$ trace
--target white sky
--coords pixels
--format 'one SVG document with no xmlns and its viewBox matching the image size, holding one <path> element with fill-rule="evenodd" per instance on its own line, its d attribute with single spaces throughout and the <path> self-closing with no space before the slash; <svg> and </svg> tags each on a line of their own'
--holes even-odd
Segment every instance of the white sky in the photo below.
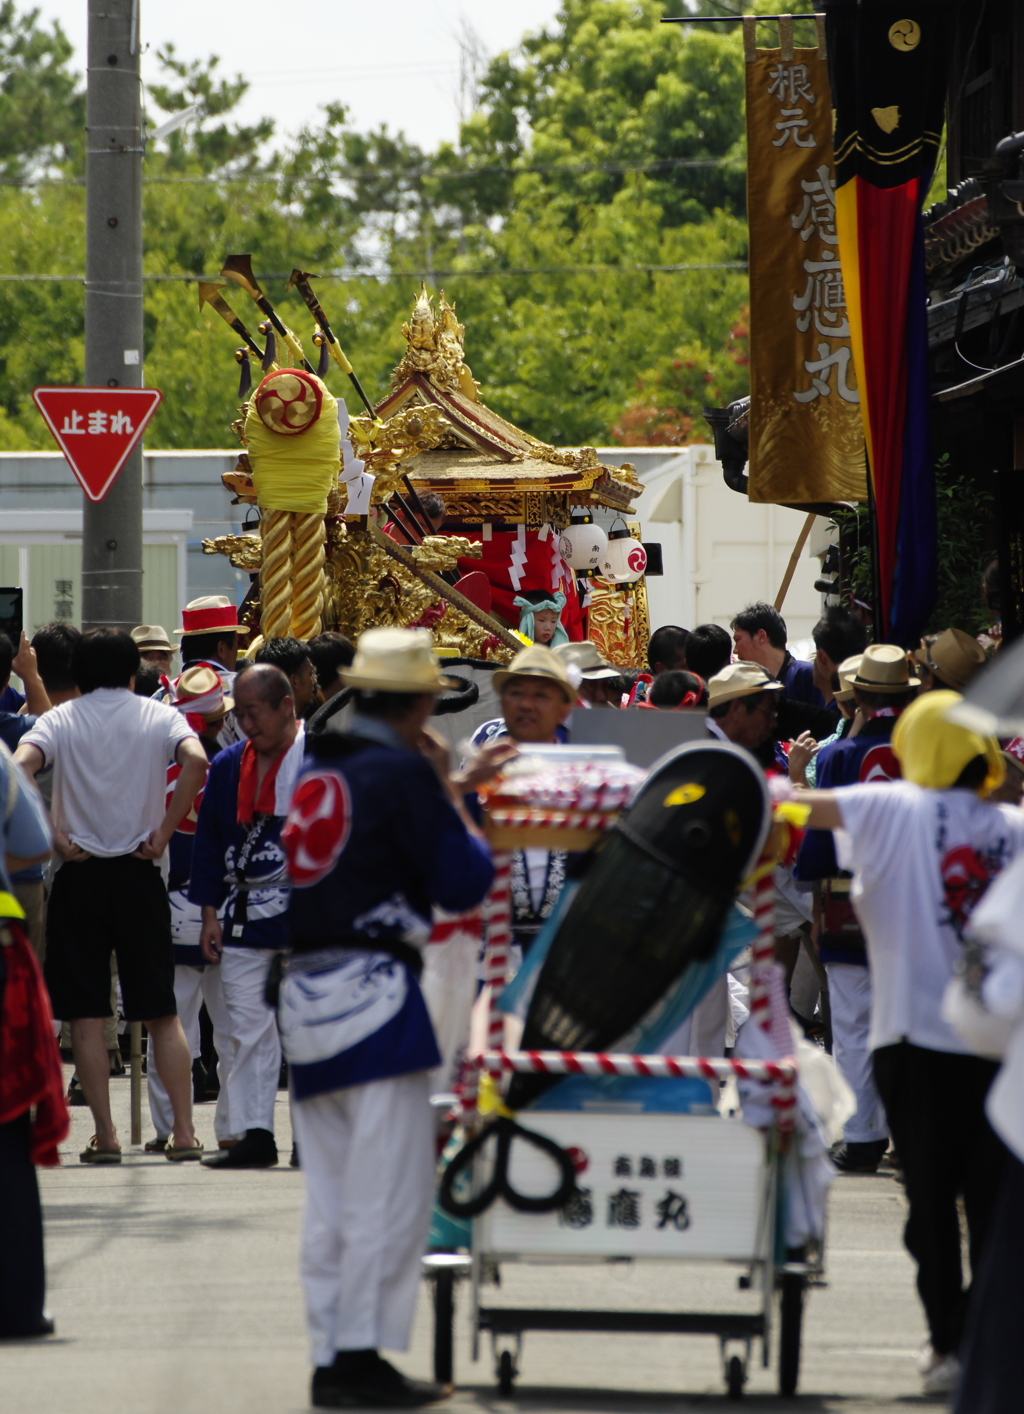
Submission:
<svg viewBox="0 0 1024 1414">
<path fill-rule="evenodd" d="M 427 149 L 458 134 L 459 26 L 465 20 L 490 56 L 517 45 L 522 35 L 554 19 L 559 0 L 391 0 L 246 0 L 241 6 L 226 0 L 141 0 L 144 79 L 157 79 L 156 49 L 170 40 L 183 60 L 220 55 L 222 72 L 244 75 L 253 85 L 237 111 L 242 121 L 273 116 L 280 135 L 316 118 L 319 106 L 331 101 L 345 102 L 355 127 L 366 130 L 385 122 Z M 84 69 L 87 0 L 36 0 L 44 18 L 59 19 Z"/>
</svg>

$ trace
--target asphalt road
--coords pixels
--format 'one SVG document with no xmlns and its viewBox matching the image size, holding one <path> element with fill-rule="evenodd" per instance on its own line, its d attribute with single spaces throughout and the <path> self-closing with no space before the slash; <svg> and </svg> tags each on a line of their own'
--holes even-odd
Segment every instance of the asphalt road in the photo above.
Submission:
<svg viewBox="0 0 1024 1414">
<path fill-rule="evenodd" d="M 91 1132 L 88 1110 L 77 1109 L 62 1168 L 40 1173 L 45 1208 L 50 1310 L 57 1322 L 57 1336 L 42 1342 L 0 1342 L 0 1409 L 5 1414 L 111 1414 L 293 1414 L 306 1409 L 309 1373 L 296 1260 L 303 1179 L 285 1163 L 291 1143 L 287 1099 L 278 1102 L 278 1138 L 285 1164 L 272 1170 L 222 1175 L 130 1150 L 121 1167 L 89 1169 L 76 1161 Z M 799 1403 L 775 1397 L 776 1371 L 762 1369 L 756 1349 L 744 1403 L 758 1411 L 799 1408 L 810 1413 L 861 1414 L 945 1406 L 922 1398 L 914 1359 L 925 1335 L 910 1262 L 901 1245 L 904 1196 L 890 1175 L 837 1178 L 831 1193 L 827 1286 L 808 1297 Z M 471 1362 L 464 1290 L 459 1296 L 455 1394 L 445 1407 L 454 1412 L 485 1410 L 659 1414 L 725 1404 L 717 1341 L 708 1337 L 527 1334 L 513 1400 L 498 1399 L 488 1345 Z M 661 1309 L 744 1308 L 735 1273 L 668 1264 L 579 1268 L 505 1266 L 500 1304 L 573 1304 Z M 430 1377 L 432 1329 L 429 1289 L 424 1285 L 411 1351 L 395 1360 L 410 1375 Z M 128 1081 L 111 1082 L 121 1133 L 128 1136 Z M 211 1105 L 197 1109 L 197 1126 L 208 1147 L 213 1145 Z"/>
</svg>

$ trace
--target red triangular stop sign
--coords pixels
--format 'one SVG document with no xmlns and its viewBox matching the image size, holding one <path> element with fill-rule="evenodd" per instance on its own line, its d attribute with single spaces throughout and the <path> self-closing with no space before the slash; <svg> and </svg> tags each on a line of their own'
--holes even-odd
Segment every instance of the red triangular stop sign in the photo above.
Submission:
<svg viewBox="0 0 1024 1414">
<path fill-rule="evenodd" d="M 36 387 L 31 395 L 87 497 L 94 502 L 102 501 L 163 398 L 160 390 L 95 387 Z"/>
</svg>

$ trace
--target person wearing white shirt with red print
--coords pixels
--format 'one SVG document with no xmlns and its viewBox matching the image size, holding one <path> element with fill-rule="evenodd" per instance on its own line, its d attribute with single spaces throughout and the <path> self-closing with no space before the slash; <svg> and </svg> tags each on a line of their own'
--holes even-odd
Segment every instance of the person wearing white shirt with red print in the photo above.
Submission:
<svg viewBox="0 0 1024 1414">
<path fill-rule="evenodd" d="M 967 1221 L 972 1274 L 981 1267 L 1007 1151 L 986 1118 L 985 1104 L 998 1064 L 973 1053 L 942 1016 L 943 995 L 964 955 L 965 929 L 992 880 L 1024 851 L 1024 811 L 986 801 L 985 795 L 1002 780 L 1004 768 L 997 740 L 979 736 L 947 719 L 960 694 L 942 691 L 924 694 L 903 712 L 892 735 L 892 747 L 906 778 L 879 789 L 874 783 L 797 794 L 810 808 L 809 826 L 838 831 L 839 863 L 854 872 L 850 896 L 863 929 L 874 986 L 868 1045 L 890 1132 L 903 1164 L 909 1210 L 904 1241 L 918 1265 L 918 1286 L 931 1337 L 920 1362 L 926 1394 L 950 1393 L 961 1374 L 958 1358 L 968 1294 L 963 1285 L 958 1199 L 962 1196 Z"/>
</svg>

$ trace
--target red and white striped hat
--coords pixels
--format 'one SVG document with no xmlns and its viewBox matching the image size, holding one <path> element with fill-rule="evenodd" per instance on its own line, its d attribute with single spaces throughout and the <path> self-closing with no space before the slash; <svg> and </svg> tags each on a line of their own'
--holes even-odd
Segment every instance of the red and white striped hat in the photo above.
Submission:
<svg viewBox="0 0 1024 1414">
<path fill-rule="evenodd" d="M 237 607 L 227 596 L 213 595 L 198 598 L 190 602 L 182 612 L 183 628 L 174 630 L 175 634 L 182 637 L 219 631 L 248 635 L 250 629 L 238 623 Z"/>
</svg>

